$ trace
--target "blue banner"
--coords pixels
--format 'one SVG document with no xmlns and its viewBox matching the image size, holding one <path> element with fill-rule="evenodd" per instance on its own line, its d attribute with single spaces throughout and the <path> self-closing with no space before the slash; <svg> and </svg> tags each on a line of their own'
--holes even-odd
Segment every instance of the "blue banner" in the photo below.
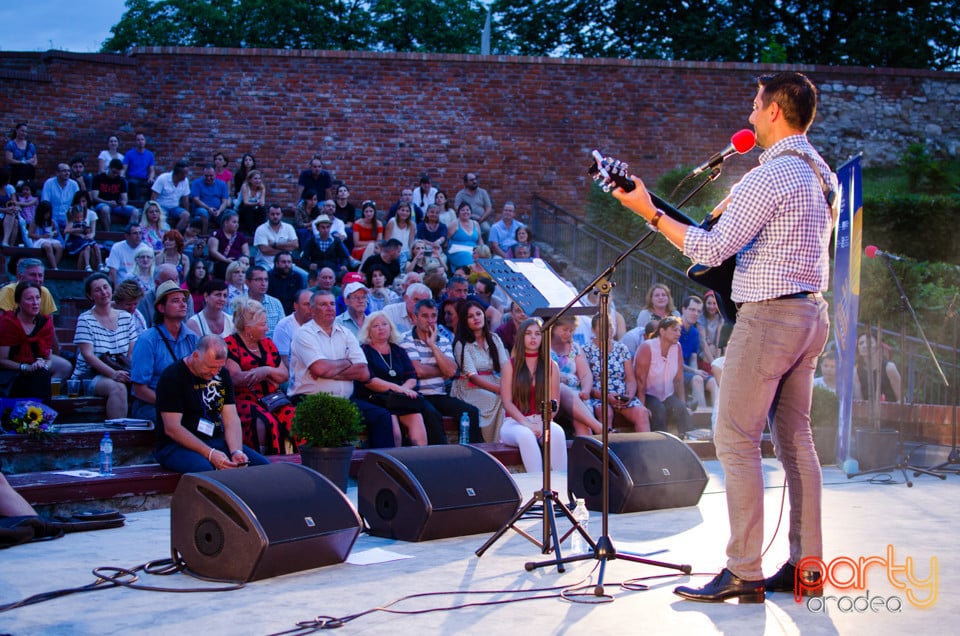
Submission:
<svg viewBox="0 0 960 636">
<path fill-rule="evenodd" d="M 860 272 L 862 249 L 862 220 L 861 155 L 857 155 L 838 168 L 837 173 L 841 196 L 841 201 L 835 242 L 834 297 L 834 315 L 833 324 L 836 359 L 836 385 L 839 402 L 839 420 L 837 447 L 837 461 L 848 475 L 857 472 L 858 467 L 849 461 L 852 426 L 853 389 L 857 333 L 857 323 L 860 289 Z"/>
</svg>

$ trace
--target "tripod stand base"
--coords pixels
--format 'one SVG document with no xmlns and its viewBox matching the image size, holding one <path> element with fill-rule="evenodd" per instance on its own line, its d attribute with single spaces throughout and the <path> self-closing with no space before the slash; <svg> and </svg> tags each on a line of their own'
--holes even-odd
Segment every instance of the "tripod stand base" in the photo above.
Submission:
<svg viewBox="0 0 960 636">
<path fill-rule="evenodd" d="M 528 572 L 540 567 L 558 565 L 559 569 L 562 564 L 594 559 L 600 562 L 599 578 L 594 590 L 595 596 L 602 596 L 604 592 L 603 582 L 605 573 L 606 564 L 610 561 L 618 559 L 636 563 L 677 570 L 685 574 L 689 574 L 693 571 L 691 566 L 687 564 L 676 564 L 648 559 L 628 552 L 622 552 L 618 553 L 609 536 L 600 536 L 596 542 L 589 541 L 593 548 L 590 552 L 572 556 L 562 557 L 558 554 L 557 559 L 540 562 L 527 562 L 524 567 Z"/>
</svg>

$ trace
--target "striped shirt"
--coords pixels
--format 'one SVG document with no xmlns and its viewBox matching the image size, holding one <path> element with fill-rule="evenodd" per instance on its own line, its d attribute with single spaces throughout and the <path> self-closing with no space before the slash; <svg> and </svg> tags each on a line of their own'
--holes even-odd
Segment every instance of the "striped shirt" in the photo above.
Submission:
<svg viewBox="0 0 960 636">
<path fill-rule="evenodd" d="M 94 355 L 98 356 L 105 353 L 126 355 L 131 345 L 137 338 L 136 324 L 132 315 L 126 311 L 118 310 L 117 329 L 112 331 L 104 327 L 95 317 L 91 309 L 80 314 L 77 320 L 74 341 L 77 344 L 87 343 L 92 345 Z M 83 379 L 92 378 L 95 374 L 83 355 L 77 355 L 74 377 Z"/>
<path fill-rule="evenodd" d="M 760 165 L 749 172 L 732 188 L 728 205 L 711 231 L 688 227 L 682 252 L 696 263 L 715 267 L 736 253 L 736 263 L 731 296 L 734 302 L 755 302 L 801 292 L 826 291 L 829 281 L 829 242 L 833 226 L 830 210 L 816 174 L 802 158 L 783 152 L 789 149 L 795 149 L 811 157 L 819 167 L 824 178 L 835 186 L 836 179 L 825 162 L 803 135 L 794 135 L 777 141 L 759 157 Z"/>
<path fill-rule="evenodd" d="M 404 335 L 400 344 L 406 351 L 411 361 L 430 366 L 436 366 L 436 356 L 430 347 L 421 339 L 415 336 L 415 329 L 411 329 Z M 422 395 L 443 395 L 447 393 L 446 386 L 447 378 L 440 376 L 431 378 L 419 379 L 418 390 Z M 451 341 L 438 330 L 436 343 L 441 352 L 452 360 L 454 356 Z"/>
</svg>

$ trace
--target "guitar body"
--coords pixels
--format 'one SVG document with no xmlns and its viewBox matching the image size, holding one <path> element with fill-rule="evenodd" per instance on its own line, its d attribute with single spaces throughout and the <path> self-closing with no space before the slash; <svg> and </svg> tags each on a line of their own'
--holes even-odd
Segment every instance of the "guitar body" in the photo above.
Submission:
<svg viewBox="0 0 960 636">
<path fill-rule="evenodd" d="M 686 274 L 691 280 L 706 287 L 715 293 L 719 311 L 725 320 L 732 324 L 736 323 L 737 306 L 730 298 L 732 287 L 732 280 L 736 264 L 736 256 L 731 256 L 720 265 L 715 267 L 710 267 L 698 264 L 693 264 L 687 269 Z"/>
<path fill-rule="evenodd" d="M 714 292 L 720 312 L 724 319 L 732 324 L 736 322 L 737 306 L 730 298 L 732 287 L 732 281 L 736 264 L 736 255 L 725 260 L 721 265 L 714 267 L 697 264 L 692 265 L 685 271 L 688 278 Z M 588 173 L 607 191 L 614 185 L 628 191 L 634 190 L 635 185 L 628 177 L 627 164 L 611 158 L 602 156 L 598 151 L 594 151 L 595 163 L 588 168 Z M 701 225 L 656 195 L 650 193 L 654 205 L 666 215 L 681 223 L 709 230 L 717 219 L 708 216 Z"/>
</svg>

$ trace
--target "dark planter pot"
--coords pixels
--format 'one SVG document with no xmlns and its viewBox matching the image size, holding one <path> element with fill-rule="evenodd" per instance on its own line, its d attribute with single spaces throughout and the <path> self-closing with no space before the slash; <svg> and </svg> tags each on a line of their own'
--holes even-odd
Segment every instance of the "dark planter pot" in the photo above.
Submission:
<svg viewBox="0 0 960 636">
<path fill-rule="evenodd" d="M 327 448 L 304 446 L 302 444 L 299 448 L 301 456 L 301 463 L 326 477 L 338 487 L 341 491 L 346 492 L 349 478 L 349 472 L 354 446 Z"/>
</svg>

